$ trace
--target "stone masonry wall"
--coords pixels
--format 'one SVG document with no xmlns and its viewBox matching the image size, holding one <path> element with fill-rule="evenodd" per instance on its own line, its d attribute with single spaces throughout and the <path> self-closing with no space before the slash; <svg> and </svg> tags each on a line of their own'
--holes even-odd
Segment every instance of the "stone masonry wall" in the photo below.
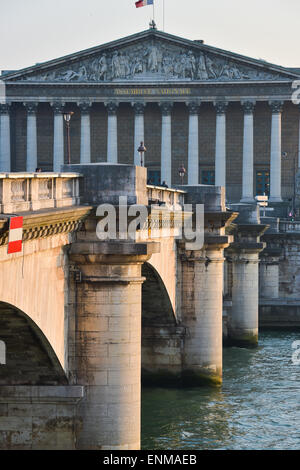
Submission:
<svg viewBox="0 0 300 470">
<path fill-rule="evenodd" d="M 15 386 L 2 386 L 0 389 L 0 450 L 74 450 L 76 445 L 76 430 L 80 423 L 76 417 L 76 405 L 83 395 L 83 391 L 82 387 L 75 386 Z"/>
<path fill-rule="evenodd" d="M 300 299 L 300 237 L 289 237 L 284 240 L 283 246 L 283 255 L 280 260 L 279 271 L 279 297 L 286 297 L 290 299 Z"/>
</svg>

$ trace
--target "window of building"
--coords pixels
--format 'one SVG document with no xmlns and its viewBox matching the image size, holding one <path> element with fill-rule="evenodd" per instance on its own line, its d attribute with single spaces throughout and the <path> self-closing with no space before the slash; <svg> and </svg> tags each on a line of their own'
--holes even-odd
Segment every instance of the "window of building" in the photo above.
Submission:
<svg viewBox="0 0 300 470">
<path fill-rule="evenodd" d="M 215 171 L 213 170 L 202 170 L 201 173 L 201 184 L 210 185 L 214 185 L 215 183 Z"/>
<path fill-rule="evenodd" d="M 260 170 L 256 171 L 256 195 L 265 195 L 269 196 L 270 190 L 270 174 L 269 170 Z"/>
</svg>

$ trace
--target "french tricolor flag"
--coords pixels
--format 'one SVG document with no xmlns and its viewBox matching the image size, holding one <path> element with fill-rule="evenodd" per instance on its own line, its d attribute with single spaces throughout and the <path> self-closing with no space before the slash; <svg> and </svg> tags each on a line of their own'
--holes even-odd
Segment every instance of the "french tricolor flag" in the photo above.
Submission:
<svg viewBox="0 0 300 470">
<path fill-rule="evenodd" d="M 154 0 L 140 0 L 135 3 L 136 7 L 137 8 L 149 5 L 153 5 Z"/>
<path fill-rule="evenodd" d="M 16 253 L 22 251 L 22 247 L 23 225 L 23 217 L 19 216 L 15 217 L 11 217 L 10 220 L 9 230 L 8 247 L 8 254 Z"/>
</svg>

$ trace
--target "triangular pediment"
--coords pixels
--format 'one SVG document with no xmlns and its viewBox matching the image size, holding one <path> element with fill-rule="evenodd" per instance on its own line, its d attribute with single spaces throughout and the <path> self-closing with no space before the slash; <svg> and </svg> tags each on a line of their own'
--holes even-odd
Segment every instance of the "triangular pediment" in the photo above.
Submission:
<svg viewBox="0 0 300 470">
<path fill-rule="evenodd" d="M 206 82 L 251 81 L 267 81 L 292 80 L 300 76 L 288 69 L 205 45 L 200 41 L 193 41 L 180 38 L 154 29 L 150 30 L 116 41 L 83 51 L 12 73 L 3 76 L 4 81 L 17 81 L 37 83 L 82 83 L 155 82 L 167 81 Z"/>
</svg>

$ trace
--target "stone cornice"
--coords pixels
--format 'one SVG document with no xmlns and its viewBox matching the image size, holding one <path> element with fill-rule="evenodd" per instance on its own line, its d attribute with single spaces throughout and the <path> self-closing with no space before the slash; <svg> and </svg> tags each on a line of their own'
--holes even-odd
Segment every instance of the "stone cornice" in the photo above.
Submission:
<svg viewBox="0 0 300 470">
<path fill-rule="evenodd" d="M 33 240 L 33 239 L 44 238 L 62 233 L 70 233 L 78 230 L 86 217 L 90 214 L 92 207 L 86 206 L 75 206 L 77 207 L 48 210 L 45 210 L 33 212 L 22 213 L 23 219 L 23 242 Z M 9 219 L 3 216 L 0 220 L 0 246 L 6 245 L 8 242 L 8 223 Z"/>
<path fill-rule="evenodd" d="M 160 253 L 160 243 L 154 242 L 143 242 L 137 243 L 129 241 L 124 242 L 106 241 L 80 241 L 72 244 L 70 252 L 70 259 L 78 265 L 85 264 L 91 264 L 98 263 L 111 265 L 114 264 L 142 264 L 150 258 L 153 253 Z M 125 279 L 117 275 L 112 277 L 119 281 L 127 282 L 138 281 L 135 279 Z M 94 278 L 94 282 L 104 282 L 104 277 L 99 278 Z M 113 280 L 111 276 L 107 282 L 112 282 Z"/>
</svg>

